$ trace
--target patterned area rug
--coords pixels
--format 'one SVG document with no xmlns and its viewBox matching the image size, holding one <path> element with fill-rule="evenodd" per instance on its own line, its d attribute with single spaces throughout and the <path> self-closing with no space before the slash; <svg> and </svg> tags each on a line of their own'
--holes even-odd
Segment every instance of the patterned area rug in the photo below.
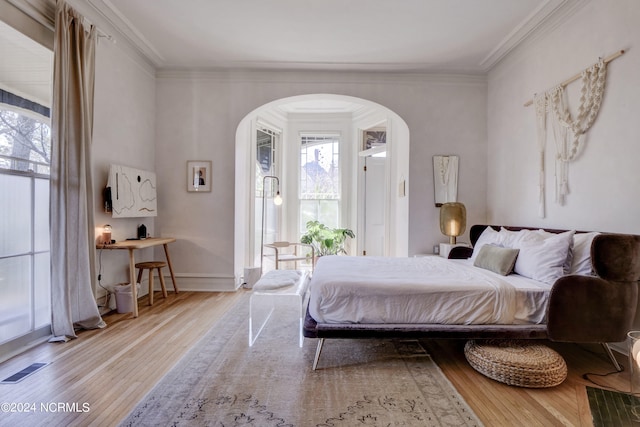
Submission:
<svg viewBox="0 0 640 427">
<path fill-rule="evenodd" d="M 480 422 L 418 341 L 390 340 L 326 340 L 317 371 L 311 369 L 318 340 L 306 338 L 302 349 L 298 345 L 298 314 L 288 306 L 277 306 L 275 313 L 252 347 L 248 346 L 248 296 L 225 315 L 154 388 L 120 425 L 127 426 L 280 426 L 481 426 Z"/>
</svg>

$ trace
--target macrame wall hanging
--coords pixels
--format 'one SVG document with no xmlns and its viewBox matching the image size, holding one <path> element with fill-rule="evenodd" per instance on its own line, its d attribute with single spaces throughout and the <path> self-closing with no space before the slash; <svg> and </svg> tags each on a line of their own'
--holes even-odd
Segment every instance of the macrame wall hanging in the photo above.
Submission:
<svg viewBox="0 0 640 427">
<path fill-rule="evenodd" d="M 568 171 L 569 163 L 577 158 L 584 149 L 585 140 L 584 136 L 593 124 L 599 112 L 605 88 L 607 63 L 625 53 L 621 50 L 606 58 L 599 61 L 583 71 L 544 93 L 534 95 L 533 100 L 526 102 L 525 106 L 535 105 L 537 140 L 539 154 L 538 213 L 541 218 L 545 218 L 545 154 L 547 134 L 547 113 L 552 127 L 556 148 L 555 183 L 555 201 L 563 206 L 570 191 Z M 577 80 L 581 80 L 580 98 L 576 117 L 571 114 L 565 89 L 568 84 Z"/>
</svg>

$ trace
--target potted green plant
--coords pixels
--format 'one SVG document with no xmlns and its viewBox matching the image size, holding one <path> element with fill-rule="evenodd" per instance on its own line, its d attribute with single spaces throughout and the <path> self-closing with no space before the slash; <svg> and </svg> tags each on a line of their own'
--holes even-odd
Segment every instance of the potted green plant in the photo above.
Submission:
<svg viewBox="0 0 640 427">
<path fill-rule="evenodd" d="M 330 228 L 316 220 L 306 222 L 306 228 L 307 232 L 301 236 L 301 243 L 310 244 L 314 247 L 316 256 L 346 254 L 344 247 L 347 237 L 354 238 L 355 234 L 351 229 L 343 228 Z"/>
</svg>

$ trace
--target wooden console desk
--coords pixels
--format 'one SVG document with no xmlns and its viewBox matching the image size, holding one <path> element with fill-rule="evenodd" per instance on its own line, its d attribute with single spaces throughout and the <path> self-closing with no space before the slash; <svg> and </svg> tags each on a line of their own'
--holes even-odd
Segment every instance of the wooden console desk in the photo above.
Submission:
<svg viewBox="0 0 640 427">
<path fill-rule="evenodd" d="M 168 249 L 168 244 L 176 241 L 176 238 L 160 237 L 151 237 L 146 239 L 136 240 L 125 240 L 110 244 L 100 244 L 96 245 L 97 249 L 120 250 L 129 250 L 129 256 L 130 282 L 132 285 L 133 312 L 133 317 L 138 317 L 137 288 L 136 284 L 137 276 L 136 278 L 134 251 L 137 249 L 143 249 L 159 245 L 163 245 L 166 258 L 172 280 L 177 294 L 178 289 Z"/>
</svg>

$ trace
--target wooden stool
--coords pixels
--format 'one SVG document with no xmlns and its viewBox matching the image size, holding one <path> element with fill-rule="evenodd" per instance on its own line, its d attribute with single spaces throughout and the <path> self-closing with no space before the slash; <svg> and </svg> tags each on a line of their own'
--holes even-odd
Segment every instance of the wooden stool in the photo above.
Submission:
<svg viewBox="0 0 640 427">
<path fill-rule="evenodd" d="M 162 273 L 162 268 L 167 266 L 167 262 L 157 261 L 151 261 L 149 262 L 144 262 L 136 263 L 135 267 L 139 269 L 138 271 L 137 282 L 140 283 L 144 270 L 147 269 L 149 270 L 149 304 L 153 305 L 154 286 L 153 281 L 153 270 L 157 269 L 161 285 L 161 289 L 163 294 L 163 297 L 167 298 L 167 292 L 164 279 Z M 174 283 L 174 289 L 177 293 L 177 290 Z"/>
</svg>

